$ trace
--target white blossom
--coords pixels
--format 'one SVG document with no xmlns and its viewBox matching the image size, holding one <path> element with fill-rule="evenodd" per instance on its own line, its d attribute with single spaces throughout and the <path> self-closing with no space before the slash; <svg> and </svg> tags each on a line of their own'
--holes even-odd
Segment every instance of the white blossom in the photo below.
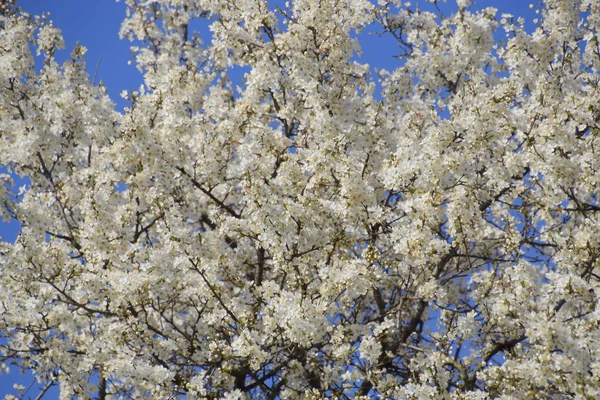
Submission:
<svg viewBox="0 0 600 400">
<path fill-rule="evenodd" d="M 547 0 L 537 8 L 539 24 L 529 33 L 523 18 L 458 0 L 453 13 L 441 17 L 435 4 L 358 0 L 295 0 L 279 6 L 262 0 L 126 0 L 128 10 L 119 35 L 133 41 L 132 52 L 145 81 L 139 88 L 122 92 L 130 107 L 118 113 L 103 87 L 94 85 L 87 76 L 84 46 L 77 46 L 66 63 L 56 61 L 65 41 L 48 16 L 30 17 L 10 1 L 0 7 L 0 165 L 0 215 L 22 225 L 15 242 L 0 242 L 0 358 L 2 372 L 31 369 L 40 383 L 60 386 L 61 398 L 380 398 L 425 399 L 596 398 L 600 395 L 600 280 L 599 159 L 597 155 L 600 109 L 598 33 L 600 9 L 599 0 Z M 360 58 L 360 30 L 381 32 L 397 42 L 398 61 L 386 71 Z M 192 31 L 200 18 L 207 18 L 210 37 Z M 242 83 L 232 82 L 231 66 L 245 69 Z M 35 55 L 42 57 L 42 68 L 35 69 Z"/>
</svg>

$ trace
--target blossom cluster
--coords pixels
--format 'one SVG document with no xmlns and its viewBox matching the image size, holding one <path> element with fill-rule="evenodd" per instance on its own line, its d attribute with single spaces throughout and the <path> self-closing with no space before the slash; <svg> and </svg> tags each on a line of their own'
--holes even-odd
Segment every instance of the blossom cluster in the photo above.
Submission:
<svg viewBox="0 0 600 400">
<path fill-rule="evenodd" d="M 600 0 L 547 0 L 537 6 L 540 20 L 533 31 L 527 32 L 524 20 L 460 0 L 454 13 L 443 16 L 436 6 L 420 8 L 401 1 L 337 0 L 294 0 L 278 7 L 263 0 L 127 0 L 128 11 L 120 33 L 135 44 L 132 50 L 145 84 L 127 95 L 131 106 L 118 113 L 102 85 L 95 85 L 87 76 L 83 46 L 75 47 L 69 60 L 59 65 L 54 54 L 65 46 L 59 29 L 46 19 L 29 16 L 9 1 L 0 8 L 0 162 L 8 172 L 0 176 L 1 216 L 19 221 L 22 228 L 15 243 L 0 242 L 0 359 L 5 367 L 33 370 L 40 383 L 60 386 L 61 398 L 176 398 L 274 399 L 369 398 L 431 399 L 600 398 L 600 220 L 598 139 L 600 135 Z M 361 62 L 358 33 L 369 27 L 397 41 L 398 66 L 389 72 Z M 210 41 L 189 28 L 200 17 L 210 20 Z M 232 67 L 244 67 L 243 86 L 232 84 Z M 14 188 L 15 176 L 28 179 L 26 187 Z M 44 58 L 42 69 L 35 69 L 36 54 Z"/>
</svg>

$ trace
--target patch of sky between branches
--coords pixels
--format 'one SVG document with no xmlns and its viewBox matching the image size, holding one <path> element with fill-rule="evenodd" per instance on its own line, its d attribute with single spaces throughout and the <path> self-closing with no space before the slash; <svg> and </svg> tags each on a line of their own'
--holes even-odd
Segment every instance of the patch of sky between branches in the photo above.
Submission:
<svg viewBox="0 0 600 400">
<path fill-rule="evenodd" d="M 12 204 L 18 204 L 22 199 L 23 194 L 30 188 L 30 182 L 29 178 L 20 176 L 13 172 L 11 168 L 10 168 L 5 165 L 0 166 L 0 167 L 0 174 L 4 174 L 9 178 L 4 180 L 4 187 L 5 195 L 9 197 Z M 10 243 L 14 243 L 21 229 L 21 225 L 19 221 L 11 216 L 10 210 L 4 205 L 1 206 L 5 208 L 6 217 L 0 222 L 0 231 L 2 234 L 0 241 L 4 241 Z"/>
</svg>

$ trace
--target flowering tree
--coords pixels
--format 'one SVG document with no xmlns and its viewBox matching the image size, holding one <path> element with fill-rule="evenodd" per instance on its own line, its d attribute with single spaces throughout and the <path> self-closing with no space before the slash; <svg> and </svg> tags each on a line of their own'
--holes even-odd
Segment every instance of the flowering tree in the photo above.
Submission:
<svg viewBox="0 0 600 400">
<path fill-rule="evenodd" d="M 120 35 L 134 41 L 134 54 L 145 85 L 127 95 L 131 107 L 117 113 L 104 88 L 90 83 L 83 60 L 85 48 L 77 45 L 70 60 L 59 66 L 54 57 L 63 44 L 59 30 L 43 18 L 32 18 L 4 0 L 0 18 L 0 161 L 7 169 L 0 191 L 4 219 L 17 219 L 23 227 L 15 243 L 1 243 L 0 274 L 0 348 L 4 365 L 33 370 L 42 384 L 59 384 L 62 398 L 225 398 L 234 399 L 403 398 L 407 399 L 564 398 L 591 399 L 600 397 L 600 222 L 598 141 L 600 134 L 600 0 L 548 0 L 540 6 L 540 21 L 532 33 L 525 32 L 523 19 L 470 8 L 469 0 L 459 0 L 455 14 L 445 16 L 433 5 L 426 11 L 398 1 L 298 0 L 278 8 L 262 0 L 127 0 L 129 10 Z M 378 71 L 353 58 L 360 49 L 356 34 L 368 25 L 396 38 L 400 60 L 394 72 Z M 209 18 L 212 38 L 207 44 L 189 26 L 197 18 Z M 246 68 L 243 87 L 234 87 L 229 79 L 232 65 Z M 12 177 L 27 177 L 29 185 L 13 190 Z M 35 52 L 44 56 L 41 71 L 34 70 Z M 376 78 L 383 88 L 375 94 Z"/>
</svg>

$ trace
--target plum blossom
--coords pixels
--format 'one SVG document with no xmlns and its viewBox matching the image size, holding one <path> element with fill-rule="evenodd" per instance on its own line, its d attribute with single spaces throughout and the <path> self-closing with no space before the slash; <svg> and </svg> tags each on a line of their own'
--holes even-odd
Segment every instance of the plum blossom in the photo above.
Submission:
<svg viewBox="0 0 600 400">
<path fill-rule="evenodd" d="M 414 5 L 399 1 L 339 0 L 297 0 L 278 5 L 264 0 L 129 0 L 120 35 L 132 43 L 133 60 L 145 80 L 141 88 L 121 94 L 131 104 L 120 113 L 102 86 L 93 84 L 85 69 L 85 47 L 77 46 L 64 64 L 57 60 L 65 41 L 48 16 L 33 18 L 8 1 L 0 9 L 0 165 L 0 215 L 22 225 L 17 240 L 0 242 L 0 369 L 31 370 L 40 384 L 60 387 L 61 398 L 381 398 L 426 399 L 597 398 L 600 393 L 600 265 L 599 138 L 600 103 L 599 0 L 546 0 L 537 7 L 539 22 L 530 32 L 524 19 L 492 8 L 478 9 L 470 0 L 457 0 L 454 12 L 441 16 L 436 4 Z M 398 61 L 386 72 L 360 58 L 360 30 L 376 31 L 397 43 Z M 230 67 L 242 67 L 245 72 L 240 84 Z M 43 58 L 43 68 L 35 68 L 35 55 Z M 195 26 L 207 26 L 210 32 L 193 32 Z"/>
</svg>

